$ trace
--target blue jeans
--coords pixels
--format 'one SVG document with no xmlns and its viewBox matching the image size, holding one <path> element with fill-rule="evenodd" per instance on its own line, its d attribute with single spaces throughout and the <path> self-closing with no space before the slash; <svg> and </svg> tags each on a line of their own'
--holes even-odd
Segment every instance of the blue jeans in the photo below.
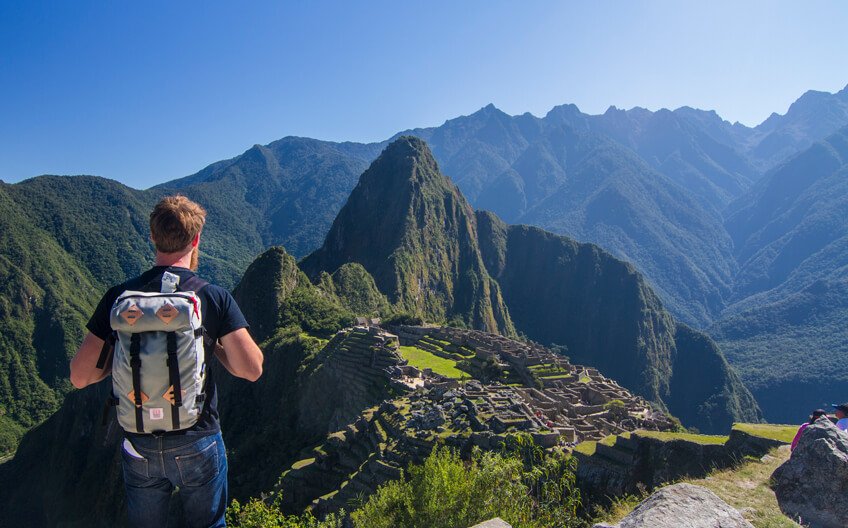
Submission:
<svg viewBox="0 0 848 528">
<path fill-rule="evenodd" d="M 165 528 L 167 524 L 170 498 L 176 485 L 179 489 L 186 526 L 201 528 L 225 527 L 225 514 L 227 503 L 227 464 L 225 448 L 220 432 L 206 436 L 158 436 L 134 437 L 130 441 L 136 452 L 130 453 L 124 445 L 121 449 L 129 523 L 133 528 Z"/>
</svg>

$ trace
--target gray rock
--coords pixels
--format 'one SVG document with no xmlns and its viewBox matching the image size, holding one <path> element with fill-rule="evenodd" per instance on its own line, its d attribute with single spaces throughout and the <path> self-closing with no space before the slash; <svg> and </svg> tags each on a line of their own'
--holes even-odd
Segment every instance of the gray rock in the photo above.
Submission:
<svg viewBox="0 0 848 528">
<path fill-rule="evenodd" d="M 496 518 L 473 526 L 470 528 L 511 528 L 511 525 L 499 518 Z"/>
<path fill-rule="evenodd" d="M 828 419 L 821 419 L 805 429 L 789 460 L 776 469 L 772 476 L 774 490 L 781 510 L 788 516 L 794 519 L 801 519 L 804 525 L 813 528 L 840 528 L 848 526 L 848 508 L 845 501 L 848 496 L 848 435 L 837 429 Z"/>
<path fill-rule="evenodd" d="M 598 523 L 592 528 L 754 528 L 738 512 L 706 488 L 689 484 L 681 483 L 662 488 L 654 493 L 639 505 L 618 524 L 613 526 Z"/>
</svg>

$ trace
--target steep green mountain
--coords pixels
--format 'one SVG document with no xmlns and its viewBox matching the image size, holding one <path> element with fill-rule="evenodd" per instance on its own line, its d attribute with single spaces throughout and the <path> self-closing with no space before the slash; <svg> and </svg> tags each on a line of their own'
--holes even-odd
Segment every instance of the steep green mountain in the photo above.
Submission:
<svg viewBox="0 0 848 528">
<path fill-rule="evenodd" d="M 331 275 L 325 272 L 321 274 L 319 285 L 325 292 L 335 297 L 341 305 L 346 306 L 359 315 L 370 316 L 377 316 L 386 315 L 392 312 L 392 308 L 385 295 L 380 292 L 376 285 L 374 279 L 362 265 L 357 263 L 346 263 L 341 266 Z"/>
<path fill-rule="evenodd" d="M 848 159 L 848 127 L 843 129 L 781 165 L 767 175 L 745 196 L 733 204 L 726 225 L 735 238 L 737 257 L 742 266 L 735 281 L 734 302 L 711 330 L 763 405 L 769 419 L 786 421 L 801 416 L 825 402 L 841 401 L 848 390 L 848 370 L 843 360 L 848 349 L 848 335 L 844 323 L 848 310 L 845 294 L 848 289 Z"/>
<path fill-rule="evenodd" d="M 295 256 L 300 257 L 307 254 L 319 246 L 331 223 L 362 172 L 383 148 L 380 144 L 334 143 L 295 137 L 287 137 L 264 146 L 256 145 L 241 155 L 231 159 L 214 163 L 194 175 L 160 185 L 157 189 L 176 190 L 205 198 L 207 202 L 219 201 L 218 211 L 232 210 L 233 216 L 226 221 L 244 225 L 238 232 L 257 232 L 260 246 L 283 245 Z"/>
<path fill-rule="evenodd" d="M 486 267 L 498 282 L 517 329 L 535 341 L 566 346 L 570 358 L 576 363 L 593 365 L 632 390 L 667 408 L 685 424 L 707 431 L 725 430 L 735 420 L 758 420 L 759 414 L 756 402 L 710 338 L 675 321 L 643 278 L 632 266 L 615 258 L 596 246 L 577 242 L 533 227 L 518 225 L 508 226 L 491 213 L 478 211 L 478 233 Z"/>
<path fill-rule="evenodd" d="M 512 335 L 514 330 L 498 287 L 485 270 L 477 243 L 473 210 L 455 186 L 441 174 L 426 144 L 418 138 L 404 137 L 393 142 L 363 174 L 332 226 L 322 247 L 305 258 L 299 265 L 316 282 L 322 272 L 333 273 L 346 263 L 359 263 L 372 275 L 378 288 L 399 308 L 434 321 L 456 320 L 475 328 Z"/>
<path fill-rule="evenodd" d="M 67 362 L 81 339 L 83 326 L 97 299 L 92 276 L 62 249 L 54 239 L 36 227 L 9 196 L 5 186 L 0 186 L 0 245 L 3 249 L 0 255 L 0 455 L 12 449 L 25 430 L 48 417 L 57 407 L 63 395 L 71 389 L 67 377 Z"/>
</svg>

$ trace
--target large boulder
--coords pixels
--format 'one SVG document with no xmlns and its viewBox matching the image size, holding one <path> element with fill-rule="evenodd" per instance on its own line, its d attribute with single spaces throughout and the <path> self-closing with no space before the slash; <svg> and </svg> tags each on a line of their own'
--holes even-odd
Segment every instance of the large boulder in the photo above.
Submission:
<svg viewBox="0 0 848 528">
<path fill-rule="evenodd" d="M 753 528 L 740 513 L 706 488 L 689 484 L 682 483 L 665 487 L 657 491 L 640 504 L 617 525 L 596 524 L 593 528 Z"/>
<path fill-rule="evenodd" d="M 805 429 L 790 459 L 775 470 L 772 476 L 774 490 L 781 510 L 789 517 L 801 520 L 805 526 L 813 528 L 842 528 L 848 525 L 848 508 L 845 501 L 848 496 L 848 435 L 838 429 L 828 419 L 820 419 Z"/>
</svg>

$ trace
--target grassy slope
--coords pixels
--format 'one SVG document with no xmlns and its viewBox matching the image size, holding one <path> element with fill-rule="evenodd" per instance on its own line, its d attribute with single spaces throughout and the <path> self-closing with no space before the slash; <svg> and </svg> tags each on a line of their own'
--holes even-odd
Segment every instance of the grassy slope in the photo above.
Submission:
<svg viewBox="0 0 848 528">
<path fill-rule="evenodd" d="M 782 514 L 777 503 L 774 492 L 769 488 L 770 477 L 776 468 L 789 458 L 789 450 L 785 446 L 774 450 L 761 460 L 750 459 L 739 466 L 731 469 L 716 471 L 701 479 L 685 479 L 680 482 L 702 486 L 712 491 L 731 506 L 741 511 L 746 519 L 756 528 L 792 528 L 801 526 Z M 598 512 L 594 522 L 616 523 L 633 510 L 645 497 L 632 496 L 617 500 L 606 510 Z"/>
</svg>

